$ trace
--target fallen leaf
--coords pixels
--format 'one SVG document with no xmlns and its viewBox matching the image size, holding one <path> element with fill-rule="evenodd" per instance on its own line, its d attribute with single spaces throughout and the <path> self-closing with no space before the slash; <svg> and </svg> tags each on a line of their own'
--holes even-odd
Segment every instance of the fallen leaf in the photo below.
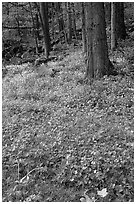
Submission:
<svg viewBox="0 0 136 204">
<path fill-rule="evenodd" d="M 102 197 L 103 197 L 107 196 L 108 192 L 107 193 L 107 188 L 102 189 L 101 191 L 97 191 L 98 195 Z"/>
<path fill-rule="evenodd" d="M 86 191 L 85 191 L 83 196 L 85 197 L 81 197 L 80 200 L 82 202 L 95 202 L 95 198 L 94 197 L 90 198 L 87 194 L 86 196 Z"/>
</svg>

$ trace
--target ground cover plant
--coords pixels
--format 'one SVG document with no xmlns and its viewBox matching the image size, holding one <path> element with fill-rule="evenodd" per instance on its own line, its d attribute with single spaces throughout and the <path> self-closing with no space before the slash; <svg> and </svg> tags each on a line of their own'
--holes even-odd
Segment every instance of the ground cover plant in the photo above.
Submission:
<svg viewBox="0 0 136 204">
<path fill-rule="evenodd" d="M 125 43 L 121 42 L 120 49 L 111 53 L 110 58 L 119 73 L 117 76 L 107 76 L 95 81 L 90 85 L 83 80 L 86 68 L 83 55 L 81 48 L 71 49 L 65 57 L 60 57 L 60 60 L 48 62 L 35 68 L 32 64 L 12 65 L 5 66 L 8 71 L 6 75 L 3 79 L 3 115 L 2 119 L 3 125 L 3 201 L 17 202 L 22 201 L 45 202 L 49 201 L 56 202 L 87 202 L 92 201 L 99 202 L 127 202 L 133 201 L 134 197 L 133 175 L 134 175 L 133 157 L 134 131 L 133 133 L 134 122 L 133 111 L 134 107 L 133 100 L 134 87 L 133 80 L 133 45 L 126 40 Z M 53 69 L 58 71 L 52 74 Z"/>
</svg>

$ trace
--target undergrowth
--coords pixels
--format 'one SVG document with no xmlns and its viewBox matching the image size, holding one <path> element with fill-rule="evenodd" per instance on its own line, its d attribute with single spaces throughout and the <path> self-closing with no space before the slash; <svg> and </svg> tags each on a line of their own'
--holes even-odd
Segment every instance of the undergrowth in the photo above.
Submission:
<svg viewBox="0 0 136 204">
<path fill-rule="evenodd" d="M 3 125 L 3 201 L 10 201 L 14 202 L 23 201 L 43 202 L 51 201 L 55 202 L 85 201 L 108 202 L 115 201 L 124 202 L 133 201 L 134 197 L 133 175 L 134 173 L 133 161 L 134 119 L 133 111 L 134 107 L 133 100 L 134 89 L 133 84 L 133 69 L 132 54 L 130 57 L 130 47 L 124 47 L 124 52 L 115 52 L 110 56 L 112 61 L 119 72 L 119 76 L 106 76 L 101 79 L 94 81 L 92 85 L 79 82 L 83 79 L 85 72 L 85 66 L 82 52 L 78 50 L 72 52 L 64 58 L 55 62 L 50 62 L 46 65 L 42 65 L 37 68 L 33 68 L 31 64 L 17 65 L 10 65 L 5 68 L 9 71 L 3 79 L 3 115 L 2 119 Z M 51 78 L 51 69 L 59 69 L 55 76 Z M 122 76 L 122 69 L 124 74 Z"/>
</svg>

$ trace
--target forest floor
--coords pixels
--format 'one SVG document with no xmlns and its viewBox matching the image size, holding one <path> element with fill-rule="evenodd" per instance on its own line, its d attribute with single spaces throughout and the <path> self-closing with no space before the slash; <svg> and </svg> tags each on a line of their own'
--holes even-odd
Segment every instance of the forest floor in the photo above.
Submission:
<svg viewBox="0 0 136 204">
<path fill-rule="evenodd" d="M 133 99 L 134 95 L 133 50 L 133 45 L 132 41 L 127 40 L 119 44 L 120 49 L 109 55 L 111 60 L 120 74 L 116 76 L 106 76 L 101 79 L 94 81 L 92 85 L 83 82 L 83 78 L 85 73 L 85 65 L 82 51 L 79 48 L 70 50 L 65 57 L 59 60 L 50 62 L 46 65 L 42 65 L 37 68 L 28 63 L 20 65 L 7 65 L 8 73 L 3 79 L 3 115 L 2 119 L 3 125 L 3 201 L 10 201 L 15 202 L 22 201 L 45 202 L 49 201 L 56 202 L 87 202 L 91 201 L 102 202 L 126 202 L 134 200 L 134 104 Z M 52 75 L 52 69 L 57 69 L 56 74 Z"/>
</svg>

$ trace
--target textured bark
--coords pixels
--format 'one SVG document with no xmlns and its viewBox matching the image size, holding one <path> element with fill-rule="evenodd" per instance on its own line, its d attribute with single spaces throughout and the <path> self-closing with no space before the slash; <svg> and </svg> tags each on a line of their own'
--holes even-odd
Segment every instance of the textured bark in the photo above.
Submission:
<svg viewBox="0 0 136 204">
<path fill-rule="evenodd" d="M 44 38 L 44 43 L 45 53 L 45 57 L 47 58 L 49 57 L 50 47 L 50 40 L 49 29 L 48 14 L 48 3 L 46 2 L 41 2 L 40 5 L 40 10 L 42 21 L 42 26 Z"/>
<path fill-rule="evenodd" d="M 87 17 L 87 70 L 86 75 L 89 79 L 102 77 L 102 76 L 107 74 L 108 75 L 111 73 L 112 65 L 108 57 L 108 50 L 106 32 L 105 18 L 104 7 L 104 3 L 98 2 L 100 3 L 86 3 Z"/>
</svg>

